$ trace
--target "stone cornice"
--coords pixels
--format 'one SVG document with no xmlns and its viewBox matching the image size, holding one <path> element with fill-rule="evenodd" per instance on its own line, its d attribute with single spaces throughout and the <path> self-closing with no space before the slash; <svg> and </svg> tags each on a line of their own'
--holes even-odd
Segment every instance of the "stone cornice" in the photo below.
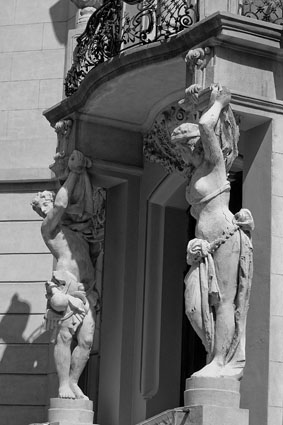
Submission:
<svg viewBox="0 0 283 425">
<path fill-rule="evenodd" d="M 283 101 L 275 100 L 270 100 L 263 97 L 261 98 L 258 97 L 256 98 L 240 92 L 232 91 L 232 105 L 236 106 L 237 105 L 246 107 L 252 110 L 259 110 L 266 113 L 275 114 L 283 114 Z"/>
<path fill-rule="evenodd" d="M 83 107 L 86 102 L 91 96 L 95 96 L 95 91 L 104 84 L 135 69 L 145 68 L 153 64 L 161 63 L 166 61 L 186 54 L 189 49 L 198 46 L 207 46 L 224 45 L 230 48 L 243 50 L 255 55 L 267 56 L 275 60 L 282 60 L 283 54 L 280 45 L 282 33 L 282 27 L 278 25 L 252 19 L 224 12 L 218 12 L 197 23 L 190 28 L 162 43 L 153 43 L 152 45 L 131 49 L 107 62 L 100 65 L 90 71 L 75 94 L 64 100 L 60 103 L 45 111 L 44 115 L 53 126 L 58 120 L 68 116 Z"/>
</svg>

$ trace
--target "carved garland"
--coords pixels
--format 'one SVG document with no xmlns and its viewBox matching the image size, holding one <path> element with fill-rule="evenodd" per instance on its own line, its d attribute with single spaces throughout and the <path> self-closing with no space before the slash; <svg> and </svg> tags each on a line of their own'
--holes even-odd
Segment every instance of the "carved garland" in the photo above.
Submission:
<svg viewBox="0 0 283 425">
<path fill-rule="evenodd" d="M 179 125 L 186 122 L 197 122 L 197 114 L 185 111 L 176 102 L 173 105 L 160 113 L 155 120 L 151 129 L 144 137 L 144 155 L 149 161 L 161 164 L 170 173 L 176 171 L 183 175 L 188 177 L 191 175 L 192 169 L 186 166 L 181 157 L 176 154 L 175 146 L 171 143 L 171 132 Z"/>
</svg>

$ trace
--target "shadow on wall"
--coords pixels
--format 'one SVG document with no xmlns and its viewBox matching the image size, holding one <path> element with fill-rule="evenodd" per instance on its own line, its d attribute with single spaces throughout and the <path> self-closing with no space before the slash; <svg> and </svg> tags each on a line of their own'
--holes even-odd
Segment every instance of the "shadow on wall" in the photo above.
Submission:
<svg viewBox="0 0 283 425">
<path fill-rule="evenodd" d="M 24 300 L 20 299 L 16 292 L 12 298 L 9 306 L 0 323 L 0 374 L 1 378 L 0 395 L 0 400 L 1 420 L 5 420 L 5 424 L 21 423 L 23 425 L 27 425 L 34 422 L 43 422 L 46 414 L 45 406 L 48 402 L 47 397 L 48 372 L 50 371 L 49 354 L 50 348 L 48 343 L 49 337 L 49 332 L 45 331 L 43 325 L 38 327 L 28 336 L 29 328 L 33 325 L 32 321 L 36 318 L 36 321 L 43 319 L 41 315 L 30 315 L 31 310 L 30 303 Z"/>
<path fill-rule="evenodd" d="M 54 5 L 50 7 L 49 11 L 53 28 L 54 34 L 58 42 L 63 45 L 67 46 L 68 34 L 68 30 L 75 28 L 75 18 L 77 10 L 74 4 L 69 0 L 58 0 Z"/>
</svg>

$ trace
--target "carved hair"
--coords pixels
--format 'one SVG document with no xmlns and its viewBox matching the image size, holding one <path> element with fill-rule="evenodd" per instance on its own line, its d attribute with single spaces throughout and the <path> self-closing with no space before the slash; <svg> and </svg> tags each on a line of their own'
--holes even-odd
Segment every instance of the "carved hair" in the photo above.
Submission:
<svg viewBox="0 0 283 425">
<path fill-rule="evenodd" d="M 50 202 L 54 203 L 55 195 L 55 193 L 51 191 L 45 191 L 41 192 L 38 192 L 36 196 L 33 199 L 31 203 L 32 208 L 35 210 L 39 208 L 41 203 L 40 201 L 43 199 Z"/>
</svg>

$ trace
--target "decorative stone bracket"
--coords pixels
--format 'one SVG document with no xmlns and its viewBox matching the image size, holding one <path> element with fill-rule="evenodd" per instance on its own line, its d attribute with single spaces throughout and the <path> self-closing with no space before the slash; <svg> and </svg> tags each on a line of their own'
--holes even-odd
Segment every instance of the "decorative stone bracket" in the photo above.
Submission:
<svg viewBox="0 0 283 425">
<path fill-rule="evenodd" d="M 194 71 L 195 67 L 198 69 L 203 70 L 207 65 L 212 55 L 212 49 L 209 47 L 200 47 L 198 48 L 189 50 L 185 58 L 185 61 L 188 65 L 192 72 Z"/>
</svg>

